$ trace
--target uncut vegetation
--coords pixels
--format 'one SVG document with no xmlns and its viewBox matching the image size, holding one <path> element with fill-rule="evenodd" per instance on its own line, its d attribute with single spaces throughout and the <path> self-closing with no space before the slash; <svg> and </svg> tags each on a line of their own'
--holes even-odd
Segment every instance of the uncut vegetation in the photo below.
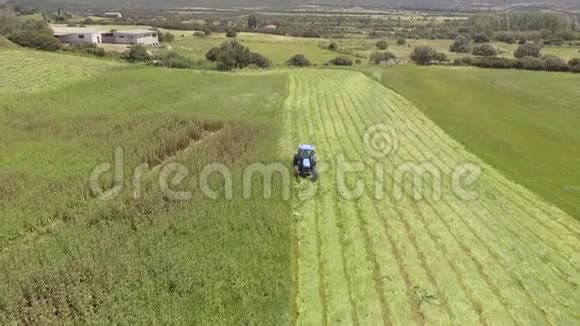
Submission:
<svg viewBox="0 0 580 326">
<path fill-rule="evenodd" d="M 195 179 L 207 163 L 219 162 L 231 168 L 235 186 L 239 187 L 243 166 L 255 162 L 281 161 L 278 151 L 279 123 L 278 112 L 286 93 L 284 73 L 235 76 L 174 71 L 143 67 L 105 67 L 106 75 L 96 69 L 81 79 L 67 79 L 71 71 L 82 71 L 98 60 L 47 53 L 9 50 L 0 55 L 12 54 L 11 66 L 21 62 L 18 73 L 9 75 L 11 81 L 20 79 L 35 83 L 35 69 L 25 70 L 27 62 L 48 58 L 41 67 L 55 71 L 49 78 L 51 85 L 40 84 L 27 88 L 25 96 L 10 83 L 0 85 L 0 213 L 2 224 L 0 231 L 0 278 L 0 324 L 97 323 L 118 322 L 132 324 L 144 323 L 229 324 L 240 322 L 270 324 L 287 324 L 290 317 L 291 257 L 288 217 L 291 209 L 276 189 L 268 202 L 257 195 L 250 200 L 243 200 L 238 187 L 232 200 L 226 200 L 220 178 L 210 179 L 210 185 L 220 193 L 220 199 L 210 200 L 201 195 Z M 111 162 L 118 145 L 124 148 L 126 186 L 119 197 L 111 201 L 99 201 L 87 188 L 87 178 L 98 163 Z M 162 195 L 155 180 L 159 169 L 171 162 L 180 162 L 189 168 L 190 175 L 180 186 L 193 192 L 191 201 L 175 202 Z M 149 162 L 141 198 L 135 199 L 129 178 L 134 167 Z M 234 92 L 240 96 L 235 102 L 222 95 Z M 255 189 L 261 189 L 262 180 L 255 180 Z M 100 181 L 106 186 L 109 180 L 106 174 Z M 68 66 L 59 69 L 60 57 Z"/>
</svg>

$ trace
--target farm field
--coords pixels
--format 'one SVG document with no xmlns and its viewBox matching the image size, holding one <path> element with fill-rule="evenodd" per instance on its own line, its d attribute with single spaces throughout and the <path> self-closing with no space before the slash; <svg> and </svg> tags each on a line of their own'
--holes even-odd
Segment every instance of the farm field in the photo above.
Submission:
<svg viewBox="0 0 580 326">
<path fill-rule="evenodd" d="M 362 38 L 358 35 L 353 34 L 351 38 L 309 38 L 253 33 L 239 33 L 236 39 L 255 52 L 261 53 L 270 59 L 274 65 L 283 65 L 294 54 L 304 54 L 313 63 L 320 65 L 339 55 L 344 55 L 353 59 L 360 58 L 364 64 L 372 52 L 377 51 L 376 44 L 379 39 L 370 39 Z M 165 32 L 172 32 L 175 36 L 175 40 L 170 46 L 181 54 L 197 60 L 205 59 L 205 54 L 213 47 L 218 46 L 227 39 L 224 33 L 215 33 L 208 37 L 193 37 L 193 31 L 188 31 L 165 29 L 159 29 Z M 422 45 L 429 46 L 440 52 L 444 52 L 452 59 L 458 57 L 470 56 L 470 54 L 453 53 L 448 51 L 453 40 L 407 39 L 406 45 L 396 45 L 396 38 L 386 38 L 389 45 L 388 51 L 392 52 L 405 61 L 409 61 L 409 56 L 415 47 Z M 579 56 L 580 46 L 549 46 L 542 49 L 542 54 L 552 54 L 568 60 Z M 490 43 L 500 51 L 500 56 L 511 57 L 519 45 L 494 42 Z M 146 26 L 128 25 L 92 25 L 88 28 L 107 30 L 115 29 L 122 30 L 150 28 Z M 339 51 L 331 51 L 326 48 L 332 42 L 339 44 Z M 65 27 L 61 24 L 53 24 L 52 26 Z"/>
<path fill-rule="evenodd" d="M 577 109 L 580 101 L 580 80 L 577 75 L 540 72 L 486 70 L 474 68 L 453 68 L 404 66 L 376 70 L 385 85 L 406 97 L 448 133 L 487 162 L 501 170 L 505 175 L 532 190 L 580 220 L 580 174 L 578 168 L 580 161 L 580 153 L 575 149 L 580 147 L 580 113 Z"/>
<path fill-rule="evenodd" d="M 296 287 L 293 295 L 296 324 L 502 324 L 576 324 L 580 319 L 577 308 L 580 298 L 577 291 L 580 228 L 573 218 L 520 186 L 510 181 L 465 149 L 440 129 L 406 99 L 360 73 L 341 71 L 292 71 L 289 77 L 289 94 L 285 104 L 285 133 L 281 145 L 283 153 L 291 152 L 297 142 L 317 143 L 322 174 L 317 184 L 301 181 L 294 203 L 294 279 Z M 396 187 L 411 180 L 393 178 L 398 168 L 407 163 L 428 163 L 442 174 L 442 193 L 439 200 L 431 192 L 419 201 L 408 186 Z M 476 200 L 461 200 L 448 178 L 459 165 L 471 161 L 483 171 L 476 184 L 477 196 Z M 346 183 L 352 190 L 359 180 L 365 187 L 358 200 L 348 200 L 349 193 L 337 185 L 341 166 L 337 158 L 342 157 L 349 162 L 359 162 L 359 170 L 346 175 Z M 368 128 L 378 124 L 390 128 L 392 151 L 377 154 L 380 142 L 371 147 L 363 135 Z M 436 180 L 427 178 L 425 189 L 435 189 Z M 384 198 L 376 188 L 377 184 L 386 184 Z M 312 187 L 318 187 L 315 197 L 306 197 Z M 403 189 L 401 198 L 394 189 Z M 383 172 L 377 181 L 377 168 Z"/>
<path fill-rule="evenodd" d="M 243 321 L 265 324 L 284 324 L 290 320 L 291 259 L 290 224 L 291 206 L 274 190 L 271 200 L 256 199 L 246 200 L 236 192 L 231 200 L 211 200 L 202 197 L 198 188 L 192 188 L 192 199 L 184 202 L 167 200 L 154 180 L 166 164 L 181 163 L 191 172 L 184 185 L 191 185 L 206 164 L 218 162 L 230 168 L 235 181 L 241 178 L 242 167 L 254 162 L 281 161 L 278 150 L 281 125 L 279 115 L 286 92 L 286 76 L 284 72 L 230 75 L 205 72 L 183 71 L 121 65 L 98 67 L 80 80 L 66 74 L 85 68 L 86 61 L 75 61 L 77 57 L 20 50 L 10 56 L 10 65 L 23 64 L 18 74 L 10 74 L 8 80 L 36 80 L 36 70 L 25 67 L 32 60 L 43 60 L 44 68 L 54 70 L 51 87 L 37 86 L 27 89 L 25 95 L 4 84 L 0 85 L 0 246 L 0 324 L 28 323 L 108 323 L 112 320 L 129 324 L 230 324 Z M 123 170 L 127 183 L 115 200 L 99 201 L 88 188 L 88 178 L 97 164 L 112 162 L 120 145 L 123 149 Z M 145 161 L 151 168 L 138 198 L 130 187 L 132 171 Z M 220 189 L 220 182 L 209 179 L 212 189 Z M 65 68 L 60 64 L 66 59 L 69 64 Z M 236 92 L 237 97 L 222 96 Z M 256 190 L 263 184 L 257 179 Z"/>
<path fill-rule="evenodd" d="M 85 57 L 9 48 L 0 48 L 0 71 L 2 71 L 2 78 L 0 82 L 1 95 L 34 93 L 38 91 L 54 89 L 60 87 L 65 84 L 71 84 L 85 80 L 99 73 L 105 72 L 121 65 L 121 64 L 108 60 L 102 60 Z"/>
<path fill-rule="evenodd" d="M 61 323 L 182 324 L 355 324 L 482 325 L 529 324 L 569 325 L 579 323 L 580 228 L 574 197 L 557 191 L 564 183 L 577 183 L 578 114 L 575 110 L 579 95 L 575 75 L 484 70 L 450 67 L 360 67 L 362 71 L 330 69 L 279 69 L 225 73 L 196 70 L 172 70 L 83 57 L 18 49 L 8 43 L 0 51 L 0 210 L 0 324 Z M 254 177 L 249 199 L 241 192 L 249 166 L 273 163 L 291 168 L 291 157 L 299 143 L 316 143 L 321 171 L 319 182 Z M 318 46 L 319 40 L 240 33 L 239 39 L 256 52 L 269 51 L 276 64 L 301 51 L 317 63 L 337 55 Z M 100 186 L 122 185 L 120 195 L 103 202 L 88 186 L 92 170 L 106 162 L 113 170 L 103 176 Z M 217 163 L 231 171 L 233 194 L 228 199 L 226 182 L 218 175 L 207 180 L 216 197 L 209 199 L 200 186 L 204 169 Z M 192 191 L 186 200 L 176 200 L 164 193 L 161 174 L 180 163 L 190 174 L 169 179 L 177 191 Z M 220 35 L 198 39 L 188 35 L 171 46 L 188 48 L 219 45 L 225 38 Z M 476 171 L 475 178 L 454 179 L 455 172 Z M 262 190 L 271 183 L 272 194 L 266 198 Z M 141 170 L 143 184 L 131 178 Z M 115 163 L 120 150 L 122 167 Z M 356 40 L 343 40 L 356 48 Z M 360 195 L 351 194 L 362 185 Z"/>
</svg>

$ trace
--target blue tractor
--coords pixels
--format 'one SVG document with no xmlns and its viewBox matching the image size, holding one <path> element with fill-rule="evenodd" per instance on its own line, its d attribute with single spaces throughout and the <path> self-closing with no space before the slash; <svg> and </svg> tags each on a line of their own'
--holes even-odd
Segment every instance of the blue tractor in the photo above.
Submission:
<svg viewBox="0 0 580 326">
<path fill-rule="evenodd" d="M 317 164 L 316 159 L 317 159 L 314 145 L 306 144 L 300 144 L 297 152 L 294 156 L 293 164 L 295 173 L 296 180 L 300 177 L 306 178 L 307 177 L 312 177 L 313 182 L 314 180 L 315 182 L 318 176 Z"/>
</svg>

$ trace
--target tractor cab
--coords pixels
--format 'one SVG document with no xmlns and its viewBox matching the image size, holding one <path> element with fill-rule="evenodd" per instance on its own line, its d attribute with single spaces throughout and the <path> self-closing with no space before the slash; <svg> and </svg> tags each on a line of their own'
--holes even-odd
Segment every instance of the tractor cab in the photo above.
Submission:
<svg viewBox="0 0 580 326">
<path fill-rule="evenodd" d="M 314 145 L 306 144 L 300 144 L 298 150 L 298 151 L 295 155 L 294 161 L 294 165 L 297 176 L 299 175 L 304 177 L 311 176 L 316 177 L 316 154 Z"/>
</svg>

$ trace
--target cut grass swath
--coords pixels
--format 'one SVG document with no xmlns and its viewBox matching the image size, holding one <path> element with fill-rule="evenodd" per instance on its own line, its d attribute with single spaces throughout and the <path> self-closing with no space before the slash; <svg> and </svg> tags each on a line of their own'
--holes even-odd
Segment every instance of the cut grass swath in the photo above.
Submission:
<svg viewBox="0 0 580 326">
<path fill-rule="evenodd" d="M 546 236 L 545 221 L 545 208 L 532 214 L 516 204 L 503 202 L 510 210 L 498 210 L 488 193 L 503 193 L 511 199 L 530 198 L 529 194 L 514 184 L 514 192 L 497 172 L 463 149 L 402 98 L 360 74 L 340 71 L 299 71 L 290 73 L 291 82 L 300 85 L 289 92 L 286 109 L 292 111 L 295 129 L 290 131 L 296 138 L 294 142 L 313 141 L 318 145 L 321 164 L 327 164 L 330 170 L 322 175 L 318 187 L 324 193 L 311 200 L 323 203 L 317 218 L 318 241 L 320 248 L 328 248 L 326 241 L 337 242 L 335 233 L 338 228 L 341 255 L 346 267 L 344 274 L 353 299 L 350 305 L 334 306 L 331 294 L 339 291 L 327 273 L 329 258 L 340 256 L 323 249 L 317 252 L 321 266 L 323 285 L 308 296 L 324 294 L 325 308 L 317 313 L 333 321 L 330 316 L 340 315 L 339 307 L 351 312 L 355 322 L 414 323 L 564 323 L 579 319 L 569 307 L 579 300 L 573 291 L 577 267 L 564 260 L 578 250 L 575 243 Z M 366 171 L 347 177 L 347 184 L 361 177 L 367 187 L 376 185 L 372 167 L 379 163 L 385 166 L 386 185 L 395 186 L 389 178 L 400 164 L 408 162 L 431 162 L 447 176 L 456 163 L 468 160 L 481 164 L 485 173 L 479 185 L 484 195 L 477 201 L 469 203 L 459 201 L 452 193 L 448 184 L 443 185 L 443 198 L 439 202 L 429 198 L 415 201 L 406 187 L 404 201 L 396 201 L 388 194 L 384 200 L 374 199 L 371 191 L 365 192 L 359 202 L 346 202 L 336 191 L 334 158 L 341 154 L 351 160 L 364 163 Z M 382 122 L 400 131 L 401 150 L 383 160 L 369 158 L 364 151 L 362 136 L 366 127 Z M 571 250 L 555 256 L 539 255 L 529 248 L 540 239 L 544 249 L 551 251 L 562 248 Z M 308 264 L 309 258 L 300 254 L 297 264 Z M 338 218 L 337 228 L 321 221 Z M 559 221 L 573 219 L 558 211 Z M 298 292 L 313 291 L 298 284 Z M 574 237 L 570 230 L 560 229 L 568 237 Z M 356 300 L 366 300 L 365 305 L 357 305 Z M 507 211 L 515 215 L 500 218 Z M 517 268 L 509 264 L 515 261 L 520 262 Z M 299 210 L 310 205 L 307 201 Z"/>
</svg>

